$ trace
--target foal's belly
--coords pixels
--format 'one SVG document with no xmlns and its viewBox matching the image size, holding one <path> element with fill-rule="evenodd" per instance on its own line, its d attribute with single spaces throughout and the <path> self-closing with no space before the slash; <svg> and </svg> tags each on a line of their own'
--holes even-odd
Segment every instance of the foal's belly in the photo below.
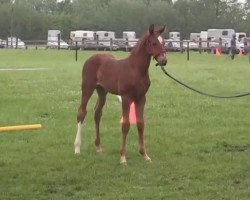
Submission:
<svg viewBox="0 0 250 200">
<path fill-rule="evenodd" d="M 125 79 L 125 78 L 119 80 L 119 85 L 118 83 L 119 89 L 118 87 L 119 94 L 127 96 L 130 96 L 133 100 L 139 99 L 146 94 L 150 86 L 150 81 L 148 77 L 149 76 L 140 76 L 142 77 L 130 75 L 129 77 Z"/>
</svg>

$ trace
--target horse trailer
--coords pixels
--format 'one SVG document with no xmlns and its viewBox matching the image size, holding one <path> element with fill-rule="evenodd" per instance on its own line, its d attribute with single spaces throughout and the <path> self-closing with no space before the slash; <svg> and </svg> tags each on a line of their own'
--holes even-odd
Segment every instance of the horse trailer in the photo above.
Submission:
<svg viewBox="0 0 250 200">
<path fill-rule="evenodd" d="M 77 41 L 80 46 L 84 40 L 92 40 L 92 42 L 95 38 L 95 32 L 93 31 L 81 30 L 77 30 L 75 31 L 71 31 L 70 34 L 70 38 L 73 44 L 75 44 Z"/>
<path fill-rule="evenodd" d="M 228 39 L 232 40 L 231 39 L 235 33 L 235 30 L 233 29 L 208 29 L 207 31 L 207 35 L 208 39 L 212 40 L 221 39 L 219 38 L 224 39 Z"/>
<path fill-rule="evenodd" d="M 53 48 L 68 49 L 69 45 L 64 41 L 61 38 L 61 31 L 59 30 L 48 30 L 47 41 L 47 48 Z M 60 42 L 60 46 L 59 44 Z"/>
<path fill-rule="evenodd" d="M 95 33 L 97 38 L 98 38 L 99 45 L 102 49 L 106 50 L 105 49 L 113 48 L 111 49 L 116 50 L 118 49 L 118 46 L 111 42 L 115 40 L 115 32 L 111 31 L 97 31 Z"/>
<path fill-rule="evenodd" d="M 128 44 L 128 47 L 131 48 L 135 46 L 138 40 L 137 38 L 136 40 L 136 33 L 133 31 L 124 31 L 123 34 L 123 40 L 126 40 Z"/>
<path fill-rule="evenodd" d="M 190 33 L 190 41 L 197 42 L 199 41 L 200 37 L 200 33 Z"/>
</svg>

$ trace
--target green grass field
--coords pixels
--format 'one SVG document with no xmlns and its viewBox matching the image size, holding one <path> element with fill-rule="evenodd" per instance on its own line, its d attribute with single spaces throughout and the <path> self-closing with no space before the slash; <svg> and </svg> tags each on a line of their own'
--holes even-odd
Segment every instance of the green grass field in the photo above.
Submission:
<svg viewBox="0 0 250 200">
<path fill-rule="evenodd" d="M 88 107 L 88 111 L 82 139 L 82 153 L 78 156 L 74 155 L 74 149 L 73 144 L 76 132 L 76 115 L 80 98 L 81 71 L 84 60 L 95 52 L 79 52 L 79 62 L 74 61 L 74 51 L 40 50 L 0 50 L 0 120 L 0 126 L 40 123 L 44 126 L 39 130 L 0 133 L 0 200 L 41 200 L 118 199 L 153 199 L 182 200 L 250 200 L 250 97 L 234 99 L 216 99 L 200 95 L 188 90 L 166 77 L 159 68 L 155 67 L 153 60 L 150 68 L 151 86 L 147 96 L 147 102 L 145 112 L 145 129 L 146 147 L 149 155 L 153 160 L 152 164 L 145 163 L 139 155 L 137 148 L 137 136 L 136 127 L 132 125 L 128 138 L 128 163 L 127 167 L 119 165 L 119 149 L 121 138 L 120 124 L 121 110 L 120 104 L 115 96 L 109 95 L 104 110 L 101 126 L 102 143 L 104 151 L 101 155 L 95 152 L 94 141 L 95 134 L 93 109 L 97 96 L 93 95 Z M 188 63 L 185 54 L 175 53 L 169 53 L 167 70 L 176 77 L 194 87 L 207 92 L 220 95 L 231 95 L 250 91 L 250 64 L 247 57 L 238 57 L 232 62 L 227 55 L 216 57 L 211 54 L 192 53 Z M 1 69 L 45 68 L 37 71 L 5 71 Z M 124 52 L 115 52 L 116 57 L 123 58 L 128 54 Z"/>
</svg>

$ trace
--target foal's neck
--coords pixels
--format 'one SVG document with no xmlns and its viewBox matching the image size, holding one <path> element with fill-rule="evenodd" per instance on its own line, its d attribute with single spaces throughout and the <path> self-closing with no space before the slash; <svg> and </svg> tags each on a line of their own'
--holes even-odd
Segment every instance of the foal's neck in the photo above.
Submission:
<svg viewBox="0 0 250 200">
<path fill-rule="evenodd" d="M 130 61 L 130 62 L 132 65 L 133 69 L 135 69 L 144 74 L 148 72 L 148 67 L 149 69 L 151 59 L 151 55 L 146 51 L 146 48 L 141 48 L 136 51 L 133 51 L 129 57 Z"/>
</svg>

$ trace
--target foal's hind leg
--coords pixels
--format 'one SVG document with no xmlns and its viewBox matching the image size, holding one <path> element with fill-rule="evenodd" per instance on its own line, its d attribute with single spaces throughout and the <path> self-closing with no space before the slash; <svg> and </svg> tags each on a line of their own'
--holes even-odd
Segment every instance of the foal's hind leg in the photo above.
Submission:
<svg viewBox="0 0 250 200">
<path fill-rule="evenodd" d="M 126 153 L 126 141 L 127 135 L 129 131 L 130 127 L 129 116 L 130 106 L 131 100 L 128 98 L 124 98 L 123 96 L 122 101 L 122 115 L 123 119 L 122 126 L 122 143 L 120 149 L 120 164 L 126 165 L 127 164 Z"/>
<path fill-rule="evenodd" d="M 145 149 L 144 140 L 144 117 L 143 117 L 145 102 L 146 102 L 146 98 L 144 95 L 139 101 L 135 102 L 136 117 L 137 121 L 138 136 L 138 140 L 139 150 L 140 154 L 142 155 L 144 160 L 147 161 L 151 162 L 151 160 L 150 158 L 147 154 Z"/>
<path fill-rule="evenodd" d="M 106 96 L 107 94 L 104 90 L 104 89 L 100 87 L 97 87 L 98 98 L 99 97 L 95 107 L 95 121 L 96 135 L 95 144 L 97 153 L 102 152 L 102 150 L 100 142 L 100 133 L 99 126 L 102 114 L 102 110 L 104 105 L 105 105 L 106 100 Z"/>
<path fill-rule="evenodd" d="M 85 83 L 82 87 L 82 90 L 81 103 L 78 110 L 77 119 L 77 132 L 74 144 L 75 148 L 75 154 L 80 154 L 81 138 L 81 133 L 84 120 L 87 113 L 86 107 L 87 109 L 87 104 L 90 98 L 93 93 L 94 89 L 95 89 L 94 84 L 88 84 L 87 87 Z"/>
</svg>

